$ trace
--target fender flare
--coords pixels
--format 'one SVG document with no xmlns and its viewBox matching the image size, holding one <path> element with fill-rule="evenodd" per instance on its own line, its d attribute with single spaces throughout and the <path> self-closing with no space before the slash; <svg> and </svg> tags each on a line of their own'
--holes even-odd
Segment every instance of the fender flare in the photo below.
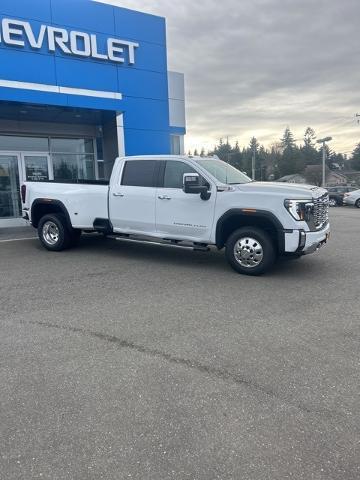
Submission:
<svg viewBox="0 0 360 480">
<path fill-rule="evenodd" d="M 47 206 L 50 211 L 47 213 L 57 213 L 61 212 L 65 216 L 67 227 L 73 229 L 71 221 L 70 216 L 67 209 L 63 203 L 59 200 L 47 199 L 43 199 L 35 199 L 31 206 L 31 222 L 34 227 L 37 228 L 39 221 L 41 217 L 37 218 L 35 222 L 33 220 L 36 216 L 36 208 L 40 206 Z M 51 207 L 55 207 L 54 211 L 51 212 Z"/>
<path fill-rule="evenodd" d="M 281 223 L 277 217 L 271 212 L 264 210 L 253 209 L 255 210 L 250 212 L 250 209 L 239 209 L 235 208 L 227 211 L 220 217 L 217 223 L 216 228 L 216 245 L 220 250 L 224 247 L 226 243 L 222 237 L 222 231 L 224 223 L 231 217 L 235 216 L 240 217 L 244 217 L 261 219 L 265 219 L 271 223 L 275 230 L 277 234 L 277 245 L 280 253 L 285 251 L 285 235 L 286 231 Z"/>
</svg>

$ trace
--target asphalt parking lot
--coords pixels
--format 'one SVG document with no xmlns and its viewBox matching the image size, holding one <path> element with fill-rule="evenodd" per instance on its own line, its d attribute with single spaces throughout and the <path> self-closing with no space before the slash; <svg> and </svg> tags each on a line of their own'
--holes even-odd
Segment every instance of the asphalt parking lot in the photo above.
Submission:
<svg viewBox="0 0 360 480">
<path fill-rule="evenodd" d="M 360 210 L 339 208 L 332 210 L 332 241 L 321 253 L 298 260 L 280 262 L 272 273 L 260 278 L 240 277 L 228 267 L 222 253 L 202 253 L 88 237 L 83 239 L 78 249 L 56 254 L 44 251 L 37 240 L 8 241 L 15 236 L 2 234 L 0 246 L 1 321 L 0 326 L 0 463 L 0 477 L 9 480 L 47 479 L 52 480 L 192 479 L 205 480 L 360 479 L 360 473 Z M 19 235 L 26 238 L 34 232 L 30 230 Z"/>
</svg>

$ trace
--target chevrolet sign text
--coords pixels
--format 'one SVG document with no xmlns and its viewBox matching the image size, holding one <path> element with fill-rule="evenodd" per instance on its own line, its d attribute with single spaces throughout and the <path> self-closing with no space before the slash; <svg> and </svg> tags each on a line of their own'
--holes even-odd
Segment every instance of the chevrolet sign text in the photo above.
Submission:
<svg viewBox="0 0 360 480">
<path fill-rule="evenodd" d="M 29 22 L 4 18 L 1 22 L 0 43 L 16 47 L 25 47 L 27 43 L 35 50 L 41 50 L 46 45 L 49 52 L 55 52 L 58 50 L 68 55 L 91 58 L 98 60 L 109 61 L 119 63 L 127 63 L 131 65 L 135 65 L 135 52 L 139 45 L 138 43 L 129 41 L 112 38 L 107 38 L 105 51 L 99 51 L 98 44 L 97 35 L 76 31 L 69 31 L 62 28 L 44 25 L 41 25 L 38 33 L 34 33 L 31 25 Z"/>
</svg>

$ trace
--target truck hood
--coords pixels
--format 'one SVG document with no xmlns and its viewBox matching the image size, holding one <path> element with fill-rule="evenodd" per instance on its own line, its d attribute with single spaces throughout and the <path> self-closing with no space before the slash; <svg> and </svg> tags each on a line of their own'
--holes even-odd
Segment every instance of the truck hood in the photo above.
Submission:
<svg viewBox="0 0 360 480">
<path fill-rule="evenodd" d="M 320 197 L 327 193 L 325 189 L 311 185 L 301 184 L 293 184 L 277 182 L 252 182 L 247 184 L 237 185 L 235 188 L 241 191 L 262 194 L 272 194 L 284 196 L 284 198 L 295 199 L 311 199 Z"/>
</svg>

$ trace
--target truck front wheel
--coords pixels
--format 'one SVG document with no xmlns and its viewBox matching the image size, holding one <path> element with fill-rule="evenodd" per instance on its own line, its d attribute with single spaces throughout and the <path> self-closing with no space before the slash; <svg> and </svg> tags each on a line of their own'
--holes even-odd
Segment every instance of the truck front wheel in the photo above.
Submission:
<svg viewBox="0 0 360 480">
<path fill-rule="evenodd" d="M 232 268 L 236 271 L 241 274 L 256 276 L 261 275 L 270 269 L 276 260 L 276 252 L 272 241 L 269 235 L 264 231 L 259 228 L 253 227 L 244 227 L 233 232 L 226 242 L 226 257 Z"/>
<path fill-rule="evenodd" d="M 64 215 L 56 213 L 57 214 L 49 214 L 42 217 L 38 225 L 38 235 L 41 242 L 46 249 L 52 251 L 61 251 L 65 249 L 70 246 L 72 239 L 71 234 L 66 224 L 66 220 Z"/>
</svg>

